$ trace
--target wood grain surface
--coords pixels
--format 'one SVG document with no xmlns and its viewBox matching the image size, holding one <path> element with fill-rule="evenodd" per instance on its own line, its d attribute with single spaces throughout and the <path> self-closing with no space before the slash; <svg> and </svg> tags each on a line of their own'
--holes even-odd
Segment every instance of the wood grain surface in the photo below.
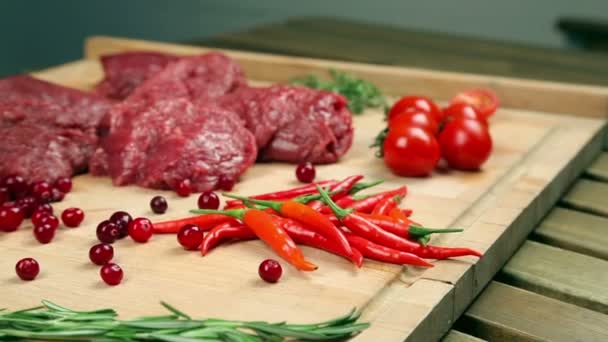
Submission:
<svg viewBox="0 0 608 342">
<path fill-rule="evenodd" d="M 462 234 L 442 236 L 432 241 L 437 244 L 470 246 L 487 253 L 482 259 L 468 258 L 440 261 L 430 270 L 390 265 L 368 261 L 361 270 L 354 269 L 348 262 L 329 254 L 308 248 L 303 251 L 320 267 L 318 271 L 306 274 L 295 271 L 284 263 L 284 278 L 276 285 L 265 284 L 257 276 L 257 263 L 275 255 L 259 241 L 222 246 L 203 258 L 196 252 L 186 252 L 177 245 L 174 236 L 156 236 L 144 246 L 125 239 L 115 244 L 117 261 L 125 270 L 125 282 L 118 287 L 108 287 L 100 281 L 97 268 L 87 260 L 88 249 L 95 241 L 95 225 L 117 209 L 158 220 L 184 216 L 195 204 L 196 197 L 180 198 L 171 193 L 133 187 L 112 187 L 109 179 L 82 175 L 74 179 L 74 190 L 55 210 L 71 206 L 83 207 L 87 216 L 83 226 L 76 229 L 60 228 L 54 243 L 40 246 L 32 237 L 31 227 L 25 227 L 16 233 L 0 235 L 0 244 L 5 247 L 0 269 L 7 270 L 0 279 L 2 304 L 13 309 L 34 305 L 43 298 L 78 308 L 114 307 L 125 317 L 162 312 L 158 302 L 164 300 L 196 316 L 210 316 L 237 319 L 310 322 L 333 317 L 355 306 L 363 310 L 363 320 L 372 322 L 372 327 L 355 339 L 362 341 L 379 340 L 386 341 L 439 339 L 519 245 L 535 223 L 542 218 L 573 178 L 579 174 L 601 147 L 605 123 L 601 120 L 502 108 L 491 121 L 491 128 L 495 146 L 493 155 L 480 173 L 438 172 L 425 179 L 398 178 L 392 175 L 367 147 L 383 123 L 381 113 L 370 111 L 355 118 L 356 139 L 353 148 L 339 164 L 317 167 L 318 178 L 339 178 L 360 172 L 370 179 L 386 179 L 381 189 L 406 184 L 411 188 L 403 206 L 415 208 L 415 218 L 430 226 L 438 227 L 456 225 L 466 229 Z M 378 67 L 325 62 L 236 52 L 231 54 L 242 63 L 249 77 L 261 83 L 275 82 L 330 66 L 348 70 L 360 68 L 384 89 L 395 91 L 398 84 L 422 84 L 431 77 L 438 81 L 422 88 L 439 87 L 431 95 L 441 94 L 460 86 L 477 82 L 475 77 L 439 81 L 444 74 L 434 75 L 396 68 L 382 70 Z M 205 49 L 139 41 L 103 38 L 88 41 L 87 59 L 37 73 L 37 77 L 86 90 L 101 78 L 101 72 L 97 59 L 100 54 L 135 49 L 157 50 L 178 53 L 199 53 Z M 257 164 L 248 171 L 234 189 L 237 193 L 252 194 L 296 185 L 291 164 Z M 28 256 L 37 258 L 43 270 L 36 281 L 23 283 L 11 272 L 16 260 Z M 170 210 L 163 216 L 154 216 L 148 207 L 149 198 L 160 193 L 168 198 Z M 595 104 L 608 101 L 596 92 Z M 569 142 L 556 150 L 557 143 Z M 520 101 L 532 103 L 528 97 Z"/>
</svg>

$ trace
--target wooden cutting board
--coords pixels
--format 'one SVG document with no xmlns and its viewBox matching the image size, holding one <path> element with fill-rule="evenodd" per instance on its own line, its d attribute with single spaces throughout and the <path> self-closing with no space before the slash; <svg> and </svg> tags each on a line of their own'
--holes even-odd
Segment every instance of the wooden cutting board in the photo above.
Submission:
<svg viewBox="0 0 608 342">
<path fill-rule="evenodd" d="M 56 212 L 71 206 L 81 207 L 86 213 L 84 224 L 76 229 L 60 228 L 51 244 L 41 245 L 33 238 L 31 225 L 26 224 L 18 232 L 0 235 L 3 256 L 0 260 L 0 303 L 12 310 L 36 305 L 42 298 L 80 309 L 112 307 L 125 317 L 162 313 L 159 301 L 163 300 L 198 317 L 211 316 L 232 319 L 308 322 L 328 319 L 357 307 L 363 310 L 363 320 L 372 322 L 372 327 L 356 338 L 363 341 L 373 340 L 434 339 L 440 337 L 519 245 L 532 227 L 548 210 L 568 184 L 600 149 L 604 125 L 600 104 L 608 102 L 608 93 L 600 88 L 591 89 L 595 97 L 579 107 L 580 113 L 587 109 L 592 118 L 509 109 L 510 104 L 538 109 L 531 92 L 520 98 L 521 88 L 543 89 L 542 103 L 552 103 L 543 96 L 552 95 L 557 102 L 590 96 L 587 87 L 565 86 L 482 77 L 237 52 L 227 52 L 240 62 L 252 82 L 263 84 L 283 81 L 310 72 L 320 73 L 332 67 L 371 77 L 387 94 L 401 94 L 396 85 L 403 84 L 404 93 L 420 88 L 422 93 L 443 100 L 456 85 L 494 87 L 506 103 L 490 121 L 495 151 L 481 172 L 470 173 L 453 171 L 435 172 L 432 177 L 421 179 L 394 177 L 367 146 L 383 125 L 381 112 L 371 110 L 355 118 L 355 142 L 348 154 L 337 164 L 317 167 L 317 179 L 341 178 L 354 174 L 363 174 L 369 180 L 385 179 L 376 191 L 406 184 L 410 191 L 402 206 L 413 208 L 415 219 L 431 227 L 459 226 L 466 229 L 464 233 L 433 238 L 433 244 L 473 247 L 487 253 L 481 260 L 469 257 L 435 262 L 434 269 L 395 266 L 366 260 L 363 269 L 356 269 L 348 262 L 328 253 L 304 247 L 305 254 L 320 267 L 313 273 L 297 272 L 283 261 L 284 275 L 278 284 L 266 284 L 257 276 L 257 266 L 265 258 L 276 258 L 273 252 L 258 241 L 222 245 L 204 258 L 197 252 L 186 252 L 177 244 L 175 236 L 154 236 L 148 244 L 137 244 L 127 238 L 114 244 L 116 261 L 125 270 L 125 278 L 121 286 L 109 287 L 100 280 L 98 267 L 88 261 L 88 249 L 96 243 L 95 226 L 118 209 L 157 221 L 186 216 L 196 205 L 196 196 L 180 199 L 173 193 L 133 187 L 112 187 L 110 179 L 84 175 L 74 178 L 74 188 L 64 202 L 55 205 Z M 88 41 L 85 59 L 35 73 L 37 78 L 88 90 L 103 76 L 97 59 L 101 54 L 129 50 L 153 50 L 185 54 L 202 53 L 209 49 L 113 38 L 93 38 Z M 253 194 L 297 186 L 293 165 L 272 163 L 254 165 L 233 190 L 241 194 Z M 41 273 L 34 282 L 21 282 L 14 273 L 14 264 L 22 257 L 35 257 L 41 265 Z M 147 203 L 156 193 L 165 196 L 170 204 L 166 215 L 152 214 Z M 428 85 L 429 76 L 436 81 Z"/>
</svg>

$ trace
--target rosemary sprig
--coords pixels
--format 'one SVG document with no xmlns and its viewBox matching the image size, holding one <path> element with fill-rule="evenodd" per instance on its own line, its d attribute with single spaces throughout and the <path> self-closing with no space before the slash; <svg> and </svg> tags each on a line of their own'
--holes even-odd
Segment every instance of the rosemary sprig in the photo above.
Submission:
<svg viewBox="0 0 608 342">
<path fill-rule="evenodd" d="M 332 69 L 329 69 L 331 80 L 323 80 L 314 75 L 308 75 L 304 77 L 292 80 L 290 84 L 305 86 L 310 88 L 330 91 L 338 93 L 347 98 L 350 111 L 356 114 L 361 114 L 367 108 L 387 107 L 387 103 L 379 88 L 369 81 L 359 79 L 350 74 Z"/>
<path fill-rule="evenodd" d="M 117 320 L 118 315 L 112 308 L 92 311 L 75 311 L 47 301 L 42 301 L 42 306 L 29 309 L 11 312 L 0 309 L 0 341 L 29 340 L 94 341 L 123 341 L 127 342 L 144 341 L 183 342 L 216 341 L 251 342 L 296 340 L 339 340 L 348 338 L 370 327 L 368 323 L 356 323 L 361 314 L 354 309 L 344 316 L 328 321 L 312 324 L 290 324 L 283 322 L 274 323 L 247 321 L 233 321 L 218 319 L 193 319 L 185 313 L 166 303 L 160 303 L 169 311 L 169 315 L 143 317 L 131 320 Z"/>
</svg>

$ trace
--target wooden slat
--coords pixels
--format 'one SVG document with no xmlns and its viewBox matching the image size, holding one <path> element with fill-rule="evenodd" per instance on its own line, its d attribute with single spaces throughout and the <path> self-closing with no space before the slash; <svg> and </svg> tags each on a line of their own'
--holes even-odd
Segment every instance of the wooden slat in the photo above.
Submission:
<svg viewBox="0 0 608 342">
<path fill-rule="evenodd" d="M 587 170 L 586 172 L 588 176 L 599 181 L 608 182 L 608 152 L 603 152 L 598 158 Z"/>
<path fill-rule="evenodd" d="M 557 207 L 544 219 L 532 234 L 531 238 L 537 241 L 591 256 L 603 259 L 608 261 L 608 219 L 603 217 L 569 209 Z"/>
<path fill-rule="evenodd" d="M 481 339 L 462 332 L 452 329 L 446 335 L 442 340 L 442 342 L 481 342 L 486 341 Z"/>
<path fill-rule="evenodd" d="M 527 241 L 522 246 L 503 268 L 498 277 L 502 281 L 538 293 L 604 313 L 608 313 L 608 262 L 600 259 L 591 257 L 532 241 Z"/>
<path fill-rule="evenodd" d="M 563 341 L 567 342 L 576 341 L 608 341 L 608 316 L 603 314 L 553 299 L 494 281 L 487 288 L 471 306 L 455 326 L 459 330 L 467 332 L 491 341 Z"/>
<path fill-rule="evenodd" d="M 594 181 L 585 179 L 581 179 L 576 182 L 572 188 L 562 199 L 563 204 L 568 207 L 602 216 L 608 217 L 608 184 L 603 182 Z"/>
</svg>

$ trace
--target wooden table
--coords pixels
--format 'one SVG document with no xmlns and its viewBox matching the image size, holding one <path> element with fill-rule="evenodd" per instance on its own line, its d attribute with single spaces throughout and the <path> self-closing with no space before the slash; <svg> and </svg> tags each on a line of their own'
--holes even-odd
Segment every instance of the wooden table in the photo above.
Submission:
<svg viewBox="0 0 608 342">
<path fill-rule="evenodd" d="M 444 341 L 516 340 L 608 340 L 608 220 L 608 136 L 605 151 L 588 167 L 586 172 L 572 187 L 484 291 L 455 324 L 455 328 L 445 336 Z M 428 33 L 327 18 L 302 18 L 256 28 L 242 32 L 223 34 L 203 42 L 213 46 L 372 63 L 397 65 L 433 69 L 597 85 L 608 85 L 608 59 L 605 55 L 538 48 L 516 44 Z"/>
</svg>

